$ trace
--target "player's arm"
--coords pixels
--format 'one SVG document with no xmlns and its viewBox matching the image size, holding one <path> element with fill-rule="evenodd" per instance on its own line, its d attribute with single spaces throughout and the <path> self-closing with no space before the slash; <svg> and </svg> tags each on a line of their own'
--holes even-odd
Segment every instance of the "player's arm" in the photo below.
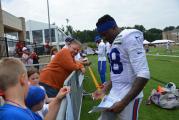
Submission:
<svg viewBox="0 0 179 120">
<path fill-rule="evenodd" d="M 122 101 L 124 102 L 124 105 L 128 105 L 128 103 L 134 99 L 142 90 L 150 78 L 150 73 L 148 67 L 148 65 L 144 48 L 143 47 L 143 36 L 139 34 L 135 34 L 128 39 L 129 40 L 134 42 L 130 42 L 127 47 L 127 50 L 132 67 L 134 71 L 137 76 L 132 85 L 132 87 L 128 93 L 124 98 Z"/>
<path fill-rule="evenodd" d="M 103 86 L 103 91 L 105 92 L 110 90 L 112 86 L 112 84 L 111 80 L 107 81 L 103 83 L 104 88 Z"/>
<path fill-rule="evenodd" d="M 108 111 L 115 112 L 120 112 L 134 99 L 142 90 L 148 81 L 148 79 L 140 77 L 137 77 L 132 86 L 132 87 L 125 97 L 120 101 L 115 103 L 112 107 L 108 109 Z"/>
<path fill-rule="evenodd" d="M 93 91 L 92 96 L 93 100 L 98 100 L 102 98 L 103 98 L 107 91 L 111 89 L 112 85 L 112 83 L 110 79 L 109 81 L 108 81 L 104 83 L 103 84 L 102 88 L 99 90 L 98 88 L 94 93 Z"/>
</svg>

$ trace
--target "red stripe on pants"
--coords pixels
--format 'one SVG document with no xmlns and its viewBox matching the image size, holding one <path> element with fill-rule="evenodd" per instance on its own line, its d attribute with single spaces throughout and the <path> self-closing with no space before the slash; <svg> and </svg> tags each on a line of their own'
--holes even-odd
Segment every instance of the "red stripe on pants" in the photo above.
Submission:
<svg viewBox="0 0 179 120">
<path fill-rule="evenodd" d="M 138 108 L 139 103 L 139 99 L 136 99 L 134 103 L 133 111 L 133 115 L 132 120 L 137 120 Z"/>
</svg>

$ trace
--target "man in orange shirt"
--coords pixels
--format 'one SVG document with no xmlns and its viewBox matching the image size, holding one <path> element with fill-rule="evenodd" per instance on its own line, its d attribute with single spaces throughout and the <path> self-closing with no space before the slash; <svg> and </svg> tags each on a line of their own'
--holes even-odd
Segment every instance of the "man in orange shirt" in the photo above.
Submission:
<svg viewBox="0 0 179 120">
<path fill-rule="evenodd" d="M 81 45 L 81 44 L 79 41 L 75 40 L 73 40 L 69 45 L 67 48 L 63 48 L 58 52 L 50 63 L 41 71 L 40 76 L 40 85 L 44 86 L 45 90 L 46 88 L 46 92 L 49 98 L 50 97 L 55 97 L 58 92 L 61 87 L 62 89 L 63 84 L 65 80 L 72 72 L 72 71 L 77 70 L 81 70 L 82 73 L 85 73 L 85 69 L 83 65 L 76 61 L 75 62 L 74 56 L 79 52 Z"/>
</svg>

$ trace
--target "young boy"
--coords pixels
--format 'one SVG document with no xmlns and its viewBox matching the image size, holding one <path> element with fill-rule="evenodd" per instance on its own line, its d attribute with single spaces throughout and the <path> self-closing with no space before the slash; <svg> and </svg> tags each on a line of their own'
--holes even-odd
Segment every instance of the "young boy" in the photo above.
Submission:
<svg viewBox="0 0 179 120">
<path fill-rule="evenodd" d="M 43 119 L 47 113 L 48 111 L 48 104 L 45 104 L 45 98 L 46 94 L 44 90 L 37 86 L 30 86 L 29 89 L 28 94 L 25 100 L 25 103 L 28 108 L 39 116 Z"/>
<path fill-rule="evenodd" d="M 24 101 L 25 99 L 29 88 L 28 83 L 27 73 L 26 69 L 24 65 L 19 59 L 15 58 L 4 58 L 0 60 L 0 90 L 2 90 L 4 94 L 5 102 L 5 104 L 1 107 L 0 108 L 0 120 L 42 120 L 37 115 L 27 108 Z M 45 119 L 43 120 L 55 120 L 60 107 L 61 101 L 66 94 L 69 93 L 70 89 L 69 87 L 66 87 L 61 89 L 57 95 L 54 99 L 49 105 L 49 111 L 45 117 Z"/>
</svg>

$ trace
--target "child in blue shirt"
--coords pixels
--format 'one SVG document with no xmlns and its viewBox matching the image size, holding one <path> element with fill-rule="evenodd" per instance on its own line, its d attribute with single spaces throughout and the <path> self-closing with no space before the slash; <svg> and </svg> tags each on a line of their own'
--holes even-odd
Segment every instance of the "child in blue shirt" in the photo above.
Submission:
<svg viewBox="0 0 179 120">
<path fill-rule="evenodd" d="M 44 90 L 38 86 L 30 86 L 29 89 L 28 94 L 25 100 L 26 105 L 29 109 L 35 113 L 43 119 L 44 119 L 44 118 L 48 111 L 48 104 L 45 103 L 45 96 L 46 94 Z"/>
</svg>

